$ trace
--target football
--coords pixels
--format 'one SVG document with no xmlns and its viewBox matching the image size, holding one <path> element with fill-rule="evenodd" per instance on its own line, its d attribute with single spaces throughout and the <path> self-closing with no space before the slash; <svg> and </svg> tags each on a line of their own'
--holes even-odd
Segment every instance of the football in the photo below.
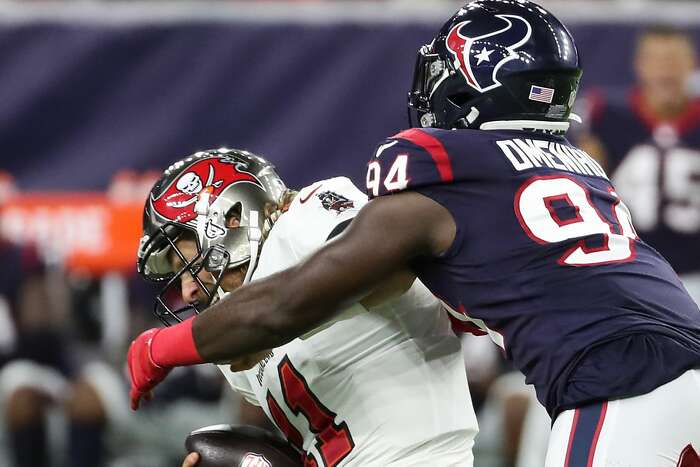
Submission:
<svg viewBox="0 0 700 467">
<path fill-rule="evenodd" d="M 196 452 L 201 456 L 197 467 L 299 467 L 303 465 L 300 454 L 296 451 L 284 440 L 273 433 L 256 427 L 248 426 L 214 425 L 193 431 L 186 439 L 185 446 L 188 452 Z"/>
</svg>

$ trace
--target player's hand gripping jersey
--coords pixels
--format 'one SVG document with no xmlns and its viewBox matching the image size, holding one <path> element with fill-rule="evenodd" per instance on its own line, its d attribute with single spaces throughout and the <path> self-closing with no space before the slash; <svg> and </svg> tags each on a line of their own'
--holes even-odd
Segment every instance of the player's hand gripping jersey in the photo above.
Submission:
<svg viewBox="0 0 700 467">
<path fill-rule="evenodd" d="M 415 190 L 443 205 L 453 217 L 458 229 L 452 246 L 440 257 L 415 263 L 415 270 L 425 285 L 451 308 L 455 320 L 475 320 L 496 341 L 536 388 L 538 397 L 552 415 L 590 401 L 643 394 L 681 375 L 687 369 L 700 366 L 700 312 L 664 258 L 637 237 L 630 216 L 601 167 L 584 152 L 572 146 L 564 137 L 520 131 L 411 129 L 382 143 L 368 166 L 367 185 L 371 197 L 388 195 L 403 190 Z"/>
<path fill-rule="evenodd" d="M 358 303 L 329 323 L 274 350 L 253 369 L 233 374 L 225 367 L 221 367 L 230 384 L 251 402 L 261 407 L 292 444 L 305 453 L 307 466 L 381 466 L 472 466 L 471 450 L 477 430 L 477 424 L 471 405 L 459 339 L 451 332 L 449 320 L 439 303 L 419 281 L 400 298 L 368 310 Z M 335 178 L 316 183 L 301 190 L 286 213 L 276 222 L 265 243 L 253 279 L 259 279 L 296 264 L 320 248 L 329 238 L 339 234 L 368 199 L 346 178 Z"/>
</svg>

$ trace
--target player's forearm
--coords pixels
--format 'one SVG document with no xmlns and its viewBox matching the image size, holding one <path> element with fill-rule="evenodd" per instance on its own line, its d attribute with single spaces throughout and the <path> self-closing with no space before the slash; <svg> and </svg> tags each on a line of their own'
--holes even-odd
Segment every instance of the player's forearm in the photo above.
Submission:
<svg viewBox="0 0 700 467">
<path fill-rule="evenodd" d="M 195 318 L 191 332 L 198 352 L 207 362 L 227 362 L 255 352 L 280 346 L 325 322 L 346 306 L 368 296 L 385 279 L 406 268 L 412 258 L 427 251 L 429 228 L 440 224 L 429 216 L 425 216 L 422 223 L 416 222 L 412 207 L 428 199 L 417 195 L 396 195 L 393 200 L 374 201 L 365 207 L 342 236 L 326 245 L 304 262 L 294 267 L 239 288 Z M 388 221 L 379 226 L 378 218 Z M 433 207 L 443 208 L 428 200 Z"/>
<path fill-rule="evenodd" d="M 196 318 L 193 327 L 197 347 L 204 360 L 216 362 L 225 362 L 255 352 L 280 346 L 329 320 L 338 311 L 366 295 L 385 271 L 380 267 L 372 271 L 363 271 L 351 278 L 346 278 L 337 273 L 348 264 L 348 258 L 340 251 L 341 245 L 326 248 L 307 262 L 250 284 L 237 290 Z"/>
<path fill-rule="evenodd" d="M 193 319 L 169 328 L 162 329 L 154 339 L 154 344 L 161 350 L 153 363 L 164 368 L 191 364 L 195 355 L 195 362 L 227 363 L 260 351 L 280 346 L 331 318 L 335 311 L 357 300 L 375 279 L 375 275 L 384 273 L 382 268 L 357 276 L 361 280 L 351 280 L 334 274 L 343 262 L 331 249 L 305 263 L 252 283 L 238 289 Z M 193 349 L 186 352 L 182 349 Z"/>
<path fill-rule="evenodd" d="M 293 304 L 283 298 L 284 288 L 291 271 L 285 271 L 261 281 L 257 281 L 237 290 L 211 307 L 194 320 L 193 333 L 197 348 L 204 359 L 210 362 L 226 362 L 262 350 L 273 348 L 283 344 L 294 338 L 300 328 L 306 324 L 300 320 L 284 320 L 283 316 L 293 315 L 296 311 Z M 299 318 L 304 317 L 299 313 Z"/>
<path fill-rule="evenodd" d="M 273 312 L 282 308 L 278 304 L 283 303 L 276 294 L 269 293 L 270 287 L 274 287 L 276 277 L 271 280 L 257 282 L 244 289 L 234 297 L 230 296 L 210 308 L 204 313 L 176 325 L 165 328 L 148 330 L 153 334 L 145 338 L 150 346 L 149 354 L 150 362 L 157 368 L 166 369 L 203 363 L 230 363 L 244 357 L 249 356 L 259 350 L 273 348 L 291 339 L 285 337 L 294 331 L 294 326 L 281 326 L 275 318 Z M 255 317 L 251 310 L 257 311 Z M 273 317 L 268 320 L 262 317 Z"/>
</svg>

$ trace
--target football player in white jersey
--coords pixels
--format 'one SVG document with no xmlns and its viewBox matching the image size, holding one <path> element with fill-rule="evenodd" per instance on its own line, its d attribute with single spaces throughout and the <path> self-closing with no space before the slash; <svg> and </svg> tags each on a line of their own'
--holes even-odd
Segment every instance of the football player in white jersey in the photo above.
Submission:
<svg viewBox="0 0 700 467">
<path fill-rule="evenodd" d="M 413 465 L 472 466 L 471 448 L 478 429 L 468 389 L 459 339 L 453 333 L 447 314 L 423 285 L 408 273 L 396 275 L 370 297 L 364 297 L 328 322 L 283 346 L 220 366 L 230 385 L 250 402 L 261 407 L 287 440 L 301 452 L 305 466 L 409 466 Z M 368 199 L 345 177 L 316 182 L 297 193 L 288 191 L 268 162 L 245 151 L 223 150 L 200 152 L 170 167 L 152 190 L 144 212 L 144 236 L 139 252 L 139 271 L 146 277 L 166 284 L 157 300 L 156 313 L 166 324 L 190 319 L 186 315 L 201 312 L 210 304 L 247 281 L 263 278 L 301 262 L 342 231 Z M 174 349 L 163 348 L 155 338 L 162 329 L 151 330 L 147 359 L 166 369 Z M 138 377 L 138 361 L 145 356 L 129 354 L 132 379 Z M 132 389 L 132 404 L 136 409 L 141 398 L 151 396 Z M 194 465 L 198 456 L 190 455 L 183 465 Z"/>
</svg>

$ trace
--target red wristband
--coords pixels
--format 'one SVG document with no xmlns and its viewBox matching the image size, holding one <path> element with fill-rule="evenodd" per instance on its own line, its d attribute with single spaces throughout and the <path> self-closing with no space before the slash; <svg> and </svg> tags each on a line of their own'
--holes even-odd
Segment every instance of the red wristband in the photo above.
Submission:
<svg viewBox="0 0 700 467">
<path fill-rule="evenodd" d="M 199 353 L 196 347 L 193 335 L 192 328 L 194 318 L 190 318 L 174 326 L 164 328 L 154 335 L 151 346 L 151 355 L 154 363 L 165 368 L 200 364 L 205 362 Z"/>
</svg>

